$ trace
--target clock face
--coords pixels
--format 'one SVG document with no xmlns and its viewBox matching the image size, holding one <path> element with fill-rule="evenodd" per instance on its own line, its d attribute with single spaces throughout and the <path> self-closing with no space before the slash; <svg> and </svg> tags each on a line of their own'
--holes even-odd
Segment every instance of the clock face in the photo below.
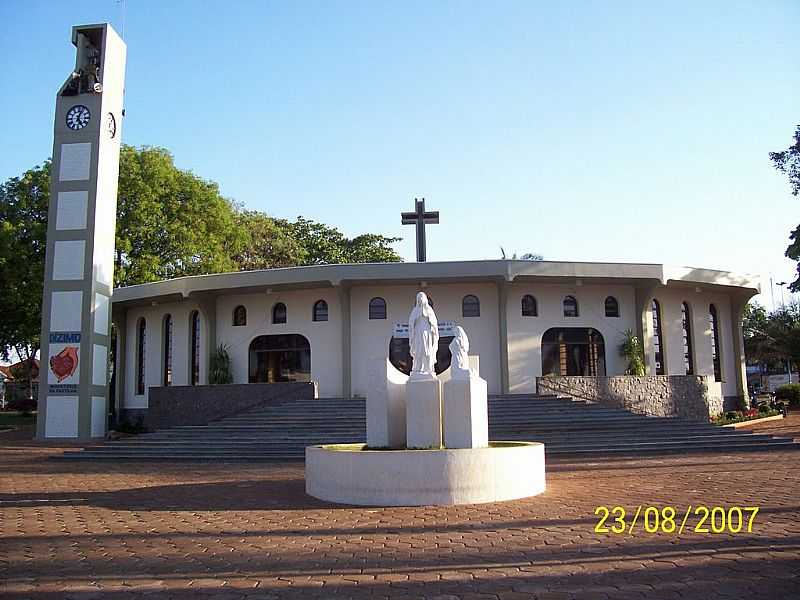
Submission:
<svg viewBox="0 0 800 600">
<path fill-rule="evenodd" d="M 109 112 L 106 117 L 106 121 L 105 125 L 106 131 L 110 138 L 114 138 L 116 134 L 116 121 L 113 113 Z"/>
<path fill-rule="evenodd" d="M 79 130 L 84 128 L 89 123 L 91 115 L 89 109 L 83 105 L 75 105 L 67 111 L 66 122 L 67 127 L 73 130 Z"/>
</svg>

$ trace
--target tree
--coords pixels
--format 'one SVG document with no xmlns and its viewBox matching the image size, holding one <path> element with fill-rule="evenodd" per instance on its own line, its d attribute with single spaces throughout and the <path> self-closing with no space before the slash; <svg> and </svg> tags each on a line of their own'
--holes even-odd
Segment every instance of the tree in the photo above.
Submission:
<svg viewBox="0 0 800 600">
<path fill-rule="evenodd" d="M 800 125 L 798 125 L 794 134 L 794 142 L 787 150 L 779 152 L 770 152 L 769 157 L 776 169 L 780 172 L 788 175 L 792 195 L 796 196 L 800 195 Z M 785 255 L 798 263 L 798 274 L 795 281 L 790 284 L 791 291 L 800 291 L 800 224 L 790 235 L 791 244 L 787 248 Z"/>
<path fill-rule="evenodd" d="M 364 234 L 350 240 L 337 229 L 299 216 L 295 222 L 278 221 L 282 227 L 286 227 L 306 252 L 304 265 L 378 262 L 401 262 L 401 258 L 390 245 L 401 239 L 373 234 Z"/>
<path fill-rule="evenodd" d="M 0 353 L 5 360 L 9 360 L 12 350 L 28 367 L 25 374 L 28 380 L 28 390 L 32 389 L 30 364 L 40 345 L 42 290 L 45 260 L 48 203 L 49 205 L 50 161 L 25 172 L 21 177 L 9 179 L 0 186 L 0 281 L 3 287 L 0 295 Z"/>
<path fill-rule="evenodd" d="M 743 321 L 743 330 L 746 356 L 750 360 L 763 364 L 776 366 L 787 361 L 796 367 L 800 365 L 800 305 L 794 304 L 785 306 L 768 314 L 764 308 L 757 304 L 748 304 Z"/>
<path fill-rule="evenodd" d="M 183 276 L 232 271 L 238 269 L 234 257 L 239 254 L 247 241 L 247 234 L 237 223 L 234 204 L 220 195 L 217 184 L 202 179 L 190 172 L 176 168 L 170 153 L 162 148 L 137 148 L 123 146 L 120 157 L 120 170 L 116 236 L 115 285 L 130 285 Z"/>
<path fill-rule="evenodd" d="M 287 223 L 278 221 L 261 212 L 253 211 L 242 211 L 237 216 L 237 225 L 245 231 L 246 240 L 237 253 L 232 257 L 238 269 L 243 271 L 286 267 L 304 264 L 307 259 L 308 254 L 306 250 L 298 241 Z"/>
</svg>

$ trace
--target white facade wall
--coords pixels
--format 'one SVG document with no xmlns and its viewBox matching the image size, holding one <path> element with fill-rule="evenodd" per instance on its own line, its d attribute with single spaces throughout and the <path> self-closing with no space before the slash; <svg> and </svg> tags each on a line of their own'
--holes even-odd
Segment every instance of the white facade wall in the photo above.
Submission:
<svg viewBox="0 0 800 600">
<path fill-rule="evenodd" d="M 618 349 L 622 334 L 627 328 L 636 331 L 637 316 L 635 308 L 635 292 L 631 286 L 593 285 L 552 285 L 515 283 L 508 286 L 507 314 L 509 369 L 509 392 L 514 393 L 533 393 L 535 389 L 535 379 L 542 375 L 541 343 L 543 334 L 549 329 L 555 327 L 590 327 L 599 331 L 604 338 L 605 346 L 606 375 L 622 375 L 626 367 L 624 359 L 619 356 Z M 521 300 L 526 293 L 532 295 L 537 301 L 538 317 L 523 317 L 521 311 Z M 579 317 L 563 317 L 563 298 L 568 295 L 574 296 L 578 301 Z M 605 317 L 605 298 L 612 295 L 618 300 L 620 317 Z"/>
<path fill-rule="evenodd" d="M 263 335 L 286 334 L 299 334 L 308 338 L 311 348 L 311 379 L 318 382 L 320 396 L 338 396 L 342 394 L 342 327 L 340 302 L 336 288 L 326 288 L 283 292 L 240 294 L 219 297 L 217 301 L 217 344 L 227 344 L 232 363 L 234 383 L 248 383 L 249 346 L 254 338 Z M 312 318 L 313 305 L 318 300 L 325 300 L 328 305 L 328 321 L 314 322 Z M 281 301 L 287 306 L 287 322 L 283 324 L 272 324 L 272 307 Z M 247 326 L 233 326 L 233 311 L 240 304 L 247 309 Z"/>
<path fill-rule="evenodd" d="M 163 385 L 163 369 L 164 319 L 167 314 L 171 314 L 173 321 L 172 336 L 172 377 L 173 385 L 188 385 L 190 366 L 190 313 L 198 309 L 200 316 L 200 384 L 207 383 L 208 330 L 205 315 L 197 304 L 188 300 L 180 303 L 159 304 L 151 307 L 138 307 L 130 309 L 127 314 L 126 356 L 125 365 L 125 386 L 123 407 L 129 409 L 148 407 L 148 387 Z M 138 326 L 140 317 L 146 319 L 145 368 L 145 393 L 141 395 L 137 394 Z"/>
<path fill-rule="evenodd" d="M 662 315 L 662 332 L 665 339 L 663 352 L 665 359 L 666 375 L 685 375 L 681 305 L 685 300 L 689 307 L 691 316 L 694 363 L 694 373 L 698 375 L 709 375 L 713 381 L 712 334 L 709 316 L 711 303 L 716 306 L 719 325 L 719 346 L 722 381 L 722 396 L 737 396 L 736 367 L 731 325 L 731 308 L 730 297 L 723 293 L 698 292 L 692 287 L 671 287 L 667 286 L 657 290 L 654 295 L 661 305 Z M 652 331 L 652 320 L 649 325 Z"/>
<path fill-rule="evenodd" d="M 440 321 L 451 320 L 464 328 L 470 340 L 470 354 L 480 356 L 480 375 L 488 381 L 490 393 L 500 393 L 500 372 L 498 310 L 498 290 L 494 283 L 478 282 L 467 284 L 431 284 L 424 288 L 413 285 L 381 286 L 358 286 L 351 289 L 351 362 L 352 394 L 366 396 L 369 359 L 387 357 L 394 323 L 407 323 L 417 291 L 424 291 L 433 299 L 436 316 Z M 387 320 L 368 320 L 369 301 L 374 297 L 382 297 L 387 302 Z M 470 293 L 480 299 L 480 317 L 462 317 L 462 299 Z"/>
<path fill-rule="evenodd" d="M 480 374 L 488 383 L 490 393 L 500 393 L 501 379 L 498 285 L 492 282 L 416 285 L 354 285 L 350 292 L 350 348 L 351 390 L 344 390 L 343 329 L 339 290 L 329 287 L 301 290 L 220 295 L 216 304 L 216 343 L 229 346 L 235 383 L 248 383 L 249 344 L 259 335 L 298 333 L 308 338 L 311 348 L 312 380 L 318 382 L 320 396 L 366 395 L 368 378 L 367 366 L 370 359 L 386 357 L 394 323 L 406 323 L 417 291 L 422 289 L 433 298 L 438 319 L 454 321 L 465 329 L 470 339 L 470 353 L 480 356 Z M 629 285 L 508 283 L 507 288 L 507 323 L 509 386 L 510 393 L 535 392 L 535 378 L 541 375 L 541 339 L 546 330 L 555 327 L 593 327 L 602 333 L 605 344 L 606 375 L 623 375 L 626 365 L 618 350 L 625 329 L 636 331 L 640 316 L 635 305 L 635 288 Z M 709 306 L 713 302 L 718 310 L 723 396 L 737 395 L 730 296 L 723 291 L 711 293 L 686 286 L 659 287 L 653 295 L 661 304 L 664 355 L 667 375 L 683 375 L 681 301 L 688 301 L 692 313 L 695 374 L 713 376 Z M 206 318 L 201 306 L 190 298 L 180 302 L 128 309 L 123 408 L 147 408 L 147 394 L 136 395 L 137 325 L 140 316 L 148 321 L 145 366 L 146 387 L 162 385 L 163 361 L 163 317 L 169 312 L 173 318 L 173 385 L 189 384 L 189 321 L 191 310 L 201 310 L 201 384 L 207 382 L 209 339 Z M 372 297 L 382 297 L 387 303 L 387 320 L 368 320 L 368 305 Z M 480 299 L 480 317 L 462 318 L 462 298 L 471 293 Z M 521 316 L 521 298 L 530 293 L 537 301 L 538 317 Z M 579 306 L 578 318 L 563 317 L 563 297 L 575 295 Z M 321 298 L 328 303 L 328 322 L 312 321 L 313 304 Z M 287 324 L 272 324 L 272 308 L 278 301 L 287 305 Z M 620 317 L 605 317 L 604 302 L 610 294 L 619 302 Z M 233 311 L 239 304 L 247 308 L 247 325 L 233 327 Z M 648 302 L 648 336 L 653 331 Z"/>
</svg>

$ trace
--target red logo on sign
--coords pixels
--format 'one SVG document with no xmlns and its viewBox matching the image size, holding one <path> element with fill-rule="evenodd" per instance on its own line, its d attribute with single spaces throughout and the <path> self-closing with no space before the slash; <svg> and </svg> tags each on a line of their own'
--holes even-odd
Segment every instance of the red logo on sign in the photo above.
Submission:
<svg viewBox="0 0 800 600">
<path fill-rule="evenodd" d="M 78 364 L 78 347 L 68 346 L 56 355 L 50 358 L 49 362 L 51 371 L 56 375 L 59 383 L 65 379 L 73 375 L 77 368 Z"/>
</svg>

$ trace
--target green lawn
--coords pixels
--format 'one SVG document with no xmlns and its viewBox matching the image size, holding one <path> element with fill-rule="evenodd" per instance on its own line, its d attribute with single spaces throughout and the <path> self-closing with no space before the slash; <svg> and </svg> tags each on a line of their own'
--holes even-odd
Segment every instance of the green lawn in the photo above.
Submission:
<svg viewBox="0 0 800 600">
<path fill-rule="evenodd" d="M 7 429 L 22 426 L 34 426 L 36 417 L 34 413 L 23 414 L 17 411 L 0 411 L 0 429 Z"/>
</svg>

